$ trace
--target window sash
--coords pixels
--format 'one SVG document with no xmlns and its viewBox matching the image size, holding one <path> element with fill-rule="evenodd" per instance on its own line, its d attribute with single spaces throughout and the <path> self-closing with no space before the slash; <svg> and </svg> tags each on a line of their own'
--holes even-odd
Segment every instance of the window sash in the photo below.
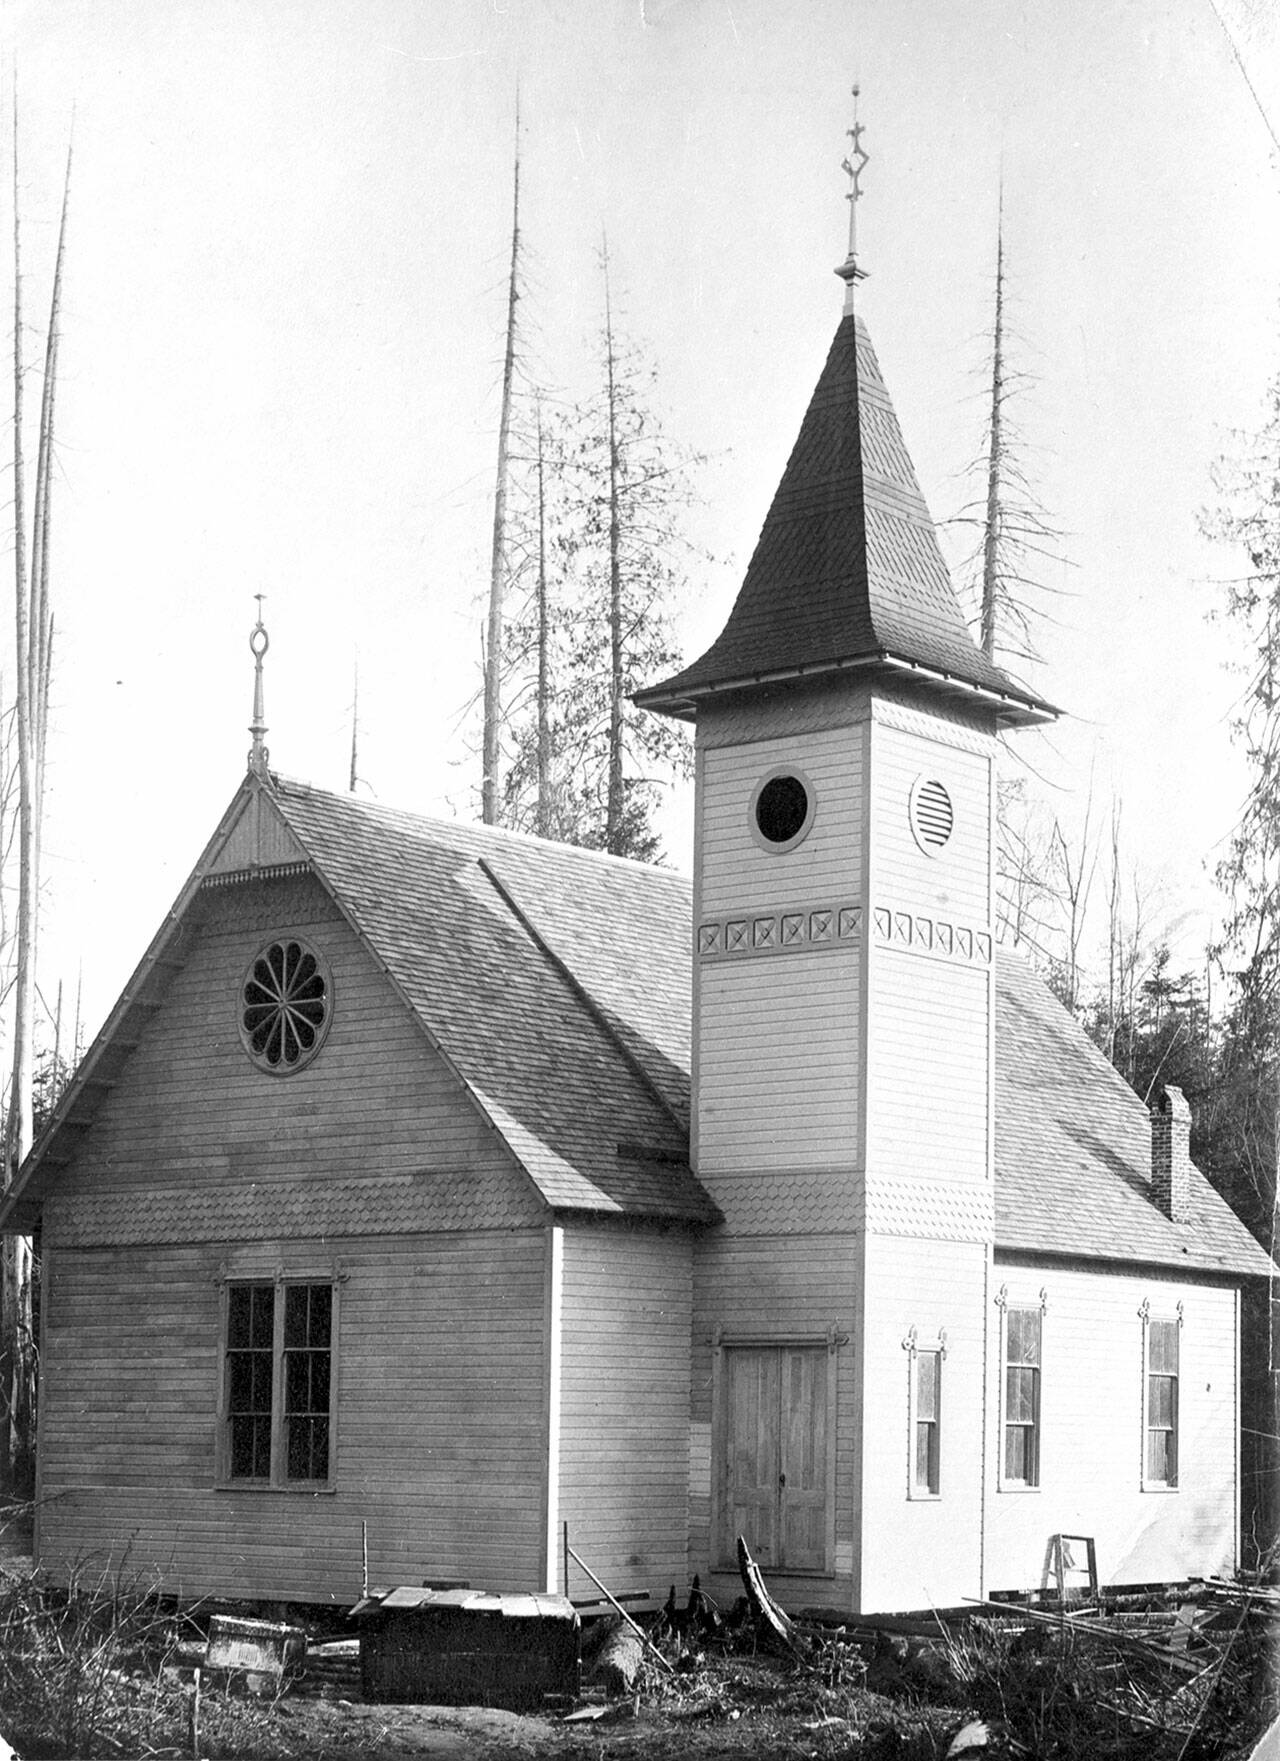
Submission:
<svg viewBox="0 0 1280 1761">
<path fill-rule="evenodd" d="M 221 1459 L 221 1480 L 227 1485 L 319 1487 L 331 1480 L 333 1420 L 336 1391 L 336 1356 L 333 1348 L 336 1314 L 336 1288 L 331 1282 L 294 1280 L 274 1282 L 246 1280 L 225 1285 Z"/>
<path fill-rule="evenodd" d="M 1178 1321 L 1147 1318 L 1144 1323 L 1145 1341 L 1144 1410 L 1144 1486 L 1172 1489 L 1178 1486 L 1180 1343 L 1180 1325 Z"/>
<path fill-rule="evenodd" d="M 1010 1306 L 1004 1313 L 1004 1386 L 1002 1484 L 1022 1488 L 1036 1488 L 1040 1483 L 1041 1387 L 1043 1334 L 1043 1316 L 1040 1308 Z"/>
<path fill-rule="evenodd" d="M 912 1497 L 936 1497 L 940 1494 L 941 1399 L 941 1372 L 943 1357 L 941 1349 L 913 1349 L 911 1361 L 910 1406 L 910 1465 L 909 1488 Z"/>
</svg>

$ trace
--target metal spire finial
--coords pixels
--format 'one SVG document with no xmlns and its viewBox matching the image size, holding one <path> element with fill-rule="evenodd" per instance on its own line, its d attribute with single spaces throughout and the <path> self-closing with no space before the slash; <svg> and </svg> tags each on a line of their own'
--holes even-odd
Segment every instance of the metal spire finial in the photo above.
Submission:
<svg viewBox="0 0 1280 1761">
<path fill-rule="evenodd" d="M 263 659 L 269 647 L 269 639 L 262 616 L 263 593 L 253 595 L 258 603 L 258 620 L 250 636 L 249 645 L 255 660 L 255 676 L 253 710 L 253 718 L 248 727 L 253 741 L 247 761 L 250 773 L 264 780 L 269 776 L 268 764 L 269 754 L 264 739 L 267 729 L 264 718 Z"/>
<path fill-rule="evenodd" d="M 848 250 L 846 261 L 834 271 L 846 282 L 845 313 L 853 311 L 853 290 L 855 282 L 865 277 L 866 272 L 858 266 L 856 258 L 856 212 L 861 193 L 860 178 L 871 157 L 860 143 L 864 128 L 858 119 L 857 102 L 861 90 L 856 84 L 852 89 L 854 104 L 853 126 L 846 133 L 851 145 L 841 164 L 850 181 L 846 197 L 849 207 Z"/>
</svg>

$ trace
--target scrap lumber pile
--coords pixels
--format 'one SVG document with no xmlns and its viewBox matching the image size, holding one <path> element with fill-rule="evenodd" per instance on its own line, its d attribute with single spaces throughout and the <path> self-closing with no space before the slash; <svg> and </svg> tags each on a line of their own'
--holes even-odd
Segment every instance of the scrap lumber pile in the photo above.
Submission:
<svg viewBox="0 0 1280 1761">
<path fill-rule="evenodd" d="M 1280 1710 L 1280 1687 L 1273 1664 L 1280 1644 L 1280 1590 L 1222 1580 L 1107 1592 L 1085 1602 L 1041 1596 L 910 1615 L 853 1616 L 834 1626 L 831 1616 L 792 1616 L 776 1602 L 744 1544 L 738 1543 L 746 1626 L 741 1611 L 725 1625 L 726 1642 L 773 1655 L 784 1669 L 823 1690 L 824 1716 L 849 1722 L 859 1695 L 952 1709 L 961 1735 L 980 1724 L 991 1754 L 1148 1758 L 1250 1753 L 1249 1732 L 1260 1732 Z M 710 1699 L 723 1703 L 723 1686 Z"/>
</svg>

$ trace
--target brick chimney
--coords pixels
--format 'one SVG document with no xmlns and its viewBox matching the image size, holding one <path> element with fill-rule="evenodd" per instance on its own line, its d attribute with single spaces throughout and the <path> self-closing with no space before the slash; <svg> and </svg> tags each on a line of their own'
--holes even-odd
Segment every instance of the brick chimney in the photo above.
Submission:
<svg viewBox="0 0 1280 1761">
<path fill-rule="evenodd" d="M 1155 1202 L 1172 1221 L 1182 1223 L 1190 1221 L 1190 1109 L 1180 1089 L 1171 1086 L 1166 1088 L 1151 1110 L 1152 1140 L 1152 1196 Z"/>
</svg>

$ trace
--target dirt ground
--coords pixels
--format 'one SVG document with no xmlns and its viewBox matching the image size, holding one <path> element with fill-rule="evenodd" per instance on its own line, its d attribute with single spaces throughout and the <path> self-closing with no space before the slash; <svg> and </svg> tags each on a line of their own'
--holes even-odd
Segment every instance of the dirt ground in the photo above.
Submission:
<svg viewBox="0 0 1280 1761">
<path fill-rule="evenodd" d="M 794 1761 L 850 1755 L 877 1761 L 882 1757 L 939 1758 L 966 1717 L 959 1708 L 900 1704 L 876 1693 L 839 1694 L 816 1686 L 779 1662 L 740 1658 L 717 1660 L 675 1687 L 648 1683 L 637 1698 L 590 1709 L 601 1716 L 568 1720 L 561 1715 L 535 1716 L 481 1708 L 373 1705 L 351 1700 L 333 1689 L 296 1689 L 263 1709 L 256 1730 L 224 1733 L 233 1746 L 224 1749 L 214 1706 L 206 1700 L 205 1715 L 210 1741 L 201 1745 L 203 1753 L 351 1761 L 412 1757 L 430 1761 L 495 1761 L 504 1756 L 532 1761 L 674 1761 L 680 1757 L 732 1761 L 748 1756 Z"/>
<path fill-rule="evenodd" d="M 348 1626 L 313 1632 L 306 1673 L 276 1697 L 259 1698 L 204 1671 L 195 1731 L 194 1670 L 204 1659 L 203 1640 L 185 1617 L 149 1618 L 144 1646 L 126 1623 L 102 1636 L 102 1598 L 92 1599 L 79 1629 L 39 1586 L 18 1538 L 0 1534 L 0 1694 L 0 1731 L 24 1761 L 66 1761 L 99 1756 L 155 1761 L 401 1761 L 501 1761 L 755 1761 L 943 1761 L 962 1728 L 981 1720 L 981 1745 L 964 1751 L 964 1761 L 1248 1761 L 1257 1738 L 1280 1709 L 1280 1603 L 1272 1592 L 1253 1591 L 1248 1613 L 1239 1596 L 1206 1601 L 1179 1657 L 1167 1655 L 1173 1611 L 1151 1614 L 1165 1624 L 1142 1638 L 1118 1616 L 1116 1638 L 1036 1629 L 977 1621 L 942 1641 L 814 1633 L 794 1655 L 778 1655 L 750 1625 L 697 1644 L 666 1635 L 666 1667 L 647 1663 L 631 1696 L 606 1702 L 600 1687 L 571 1716 L 519 1714 L 484 1708 L 368 1704 L 360 1698 L 357 1646 Z"/>
</svg>

